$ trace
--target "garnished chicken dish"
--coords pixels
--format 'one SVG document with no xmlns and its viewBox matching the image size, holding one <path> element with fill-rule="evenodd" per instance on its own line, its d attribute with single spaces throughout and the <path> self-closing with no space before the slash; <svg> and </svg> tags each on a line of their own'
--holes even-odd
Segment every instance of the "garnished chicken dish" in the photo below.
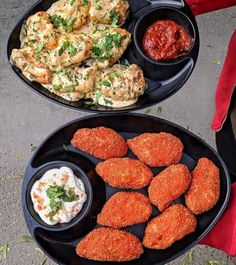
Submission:
<svg viewBox="0 0 236 265">
<path fill-rule="evenodd" d="M 41 11 L 30 16 L 25 22 L 22 27 L 20 35 L 21 48 L 17 49 L 13 49 L 11 55 L 11 62 L 20 69 L 23 75 L 31 81 L 40 83 L 51 92 L 69 101 L 77 101 L 81 99 L 88 99 L 87 104 L 101 105 L 118 108 L 134 104 L 144 92 L 146 84 L 142 70 L 136 65 L 121 65 L 119 61 L 131 41 L 131 34 L 125 29 L 120 27 L 125 21 L 129 13 L 129 4 L 127 0 L 59 0 L 52 5 L 47 11 Z"/>
</svg>

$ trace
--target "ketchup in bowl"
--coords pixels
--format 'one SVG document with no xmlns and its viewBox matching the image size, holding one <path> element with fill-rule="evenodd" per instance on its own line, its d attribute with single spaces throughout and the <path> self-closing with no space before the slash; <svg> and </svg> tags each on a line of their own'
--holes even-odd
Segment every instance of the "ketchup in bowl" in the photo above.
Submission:
<svg viewBox="0 0 236 265">
<path fill-rule="evenodd" d="M 154 60 L 167 60 L 174 59 L 180 56 L 186 55 L 190 51 L 192 44 L 192 38 L 182 26 L 178 24 L 171 20 L 158 20 L 148 27 L 144 35 L 142 43 L 144 50 L 148 56 Z"/>
</svg>

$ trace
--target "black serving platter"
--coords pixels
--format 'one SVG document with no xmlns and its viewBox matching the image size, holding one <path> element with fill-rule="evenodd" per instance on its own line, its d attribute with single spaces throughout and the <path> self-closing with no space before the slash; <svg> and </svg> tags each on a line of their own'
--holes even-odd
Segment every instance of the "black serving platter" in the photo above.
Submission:
<svg viewBox="0 0 236 265">
<path fill-rule="evenodd" d="M 135 104 L 125 107 L 117 109 L 113 109 L 109 107 L 99 106 L 94 106 L 85 104 L 86 100 L 82 100 L 75 102 L 68 101 L 50 92 L 40 84 L 29 80 L 24 76 L 18 68 L 10 64 L 11 68 L 20 79 L 30 88 L 35 92 L 47 99 L 53 102 L 72 109 L 94 112 L 123 112 L 132 111 L 145 108 L 152 105 L 156 104 L 169 97 L 179 90 L 184 84 L 190 76 L 195 66 L 197 60 L 199 49 L 199 36 L 198 29 L 195 18 L 190 9 L 184 1 L 180 0 L 148 0 L 129 0 L 130 8 L 130 15 L 123 27 L 129 30 L 132 34 L 132 41 L 127 50 L 120 61 L 123 65 L 127 59 L 130 64 L 135 63 L 139 65 L 144 72 L 145 77 L 148 84 L 148 88 Z M 191 50 L 188 55 L 181 57 L 177 59 L 165 62 L 155 62 L 151 60 L 145 55 L 140 46 L 140 41 L 145 29 L 153 22 L 158 19 L 170 19 L 182 25 L 189 33 L 193 39 L 193 45 Z M 46 10 L 50 7 L 55 0 L 39 0 L 23 15 L 12 30 L 9 36 L 7 46 L 7 55 L 9 63 L 12 49 L 20 47 L 19 35 L 23 22 L 31 15 L 39 11 Z"/>
<path fill-rule="evenodd" d="M 194 168 L 199 158 L 206 157 L 212 160 L 220 168 L 221 190 L 220 197 L 218 202 L 214 208 L 207 212 L 197 216 L 197 226 L 196 231 L 183 239 L 177 242 L 167 249 L 158 251 L 145 249 L 144 253 L 139 260 L 128 262 L 124 262 L 123 264 L 147 265 L 164 264 L 173 260 L 194 246 L 211 230 L 225 210 L 230 194 L 230 179 L 226 166 L 215 150 L 194 134 L 183 128 L 177 125 L 159 118 L 137 114 L 118 114 L 106 115 L 96 115 L 75 120 L 61 127 L 55 131 L 48 137 L 44 141 L 39 147 L 27 166 L 23 182 L 22 197 L 24 216 L 29 230 L 32 235 L 38 244 L 49 257 L 59 264 L 72 265 L 77 265 L 118 264 L 113 262 L 97 262 L 81 258 L 76 255 L 75 249 L 78 242 L 90 231 L 96 226 L 96 215 L 101 209 L 107 199 L 113 194 L 119 190 L 111 187 L 104 183 L 96 174 L 94 170 L 97 163 L 102 161 L 72 147 L 70 141 L 77 130 L 84 127 L 91 128 L 99 126 L 104 126 L 112 128 L 119 133 L 126 139 L 134 137 L 145 132 L 158 132 L 162 131 L 170 133 L 180 138 L 184 145 L 184 152 L 181 162 L 187 165 L 190 170 Z M 65 228 L 65 231 L 52 231 L 44 225 L 37 222 L 35 218 L 29 210 L 30 204 L 28 196 L 30 183 L 34 182 L 34 175 L 42 168 L 55 161 L 60 161 L 60 165 L 68 162 L 74 164 L 87 174 L 93 189 L 93 200 L 90 208 L 78 224 L 69 229 Z M 143 235 L 146 223 L 126 227 L 124 229 L 136 235 L 142 240 Z M 155 175 L 164 168 L 151 168 Z M 182 195 L 175 202 L 184 204 L 184 199 Z M 153 206 L 153 217 L 160 213 Z M 138 191 L 147 195 L 147 187 Z M 129 150 L 128 157 L 135 157 Z"/>
</svg>

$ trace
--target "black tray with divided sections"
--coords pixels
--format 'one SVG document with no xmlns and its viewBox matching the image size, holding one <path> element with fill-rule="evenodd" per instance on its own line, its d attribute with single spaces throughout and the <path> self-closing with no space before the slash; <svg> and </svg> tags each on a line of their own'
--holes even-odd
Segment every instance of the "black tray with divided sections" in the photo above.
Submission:
<svg viewBox="0 0 236 265">
<path fill-rule="evenodd" d="M 127 60 L 131 63 L 135 63 L 139 65 L 144 72 L 145 77 L 148 84 L 148 89 L 146 89 L 144 95 L 140 96 L 138 101 L 133 105 L 117 109 L 113 109 L 109 107 L 99 106 L 93 106 L 86 104 L 84 99 L 76 102 L 72 102 L 64 99 L 50 92 L 40 84 L 29 80 L 24 76 L 18 68 L 13 65 L 10 66 L 17 76 L 30 88 L 35 92 L 47 99 L 55 103 L 77 110 L 96 112 L 124 112 L 138 110 L 155 104 L 171 96 L 181 88 L 190 76 L 193 70 L 197 60 L 199 49 L 199 37 L 198 28 L 194 16 L 189 8 L 183 0 L 148 0 L 129 0 L 130 8 L 130 15 L 123 27 L 129 30 L 132 34 L 132 41 L 127 50 L 120 61 L 123 63 Z M 193 38 L 193 44 L 189 54 L 174 60 L 163 62 L 155 62 L 149 59 L 144 53 L 140 44 L 144 31 L 150 24 L 159 19 L 171 19 L 183 26 Z M 23 22 L 31 15 L 39 11 L 46 10 L 50 7 L 55 0 L 39 0 L 22 16 L 9 35 L 7 47 L 7 55 L 9 62 L 12 49 L 20 47 L 19 35 Z"/>
<path fill-rule="evenodd" d="M 70 143 L 74 133 L 80 128 L 91 128 L 101 126 L 110 127 L 125 137 L 125 139 L 131 138 L 145 132 L 158 132 L 162 131 L 170 133 L 180 138 L 184 145 L 184 152 L 181 162 L 187 165 L 190 170 L 194 168 L 198 159 L 204 156 L 212 160 L 220 168 L 221 190 L 220 197 L 218 202 L 214 208 L 207 212 L 197 216 L 197 227 L 196 231 L 165 250 L 158 251 L 145 249 L 144 253 L 139 260 L 122 263 L 125 265 L 133 264 L 138 265 L 158 265 L 167 263 L 176 258 L 194 246 L 209 232 L 225 210 L 230 194 L 230 179 L 226 166 L 215 150 L 194 134 L 183 128 L 177 125 L 159 118 L 137 114 L 120 114 L 108 115 L 96 115 L 75 120 L 61 127 L 51 134 L 39 147 L 28 164 L 25 174 L 23 184 L 22 195 L 23 209 L 26 223 L 30 232 L 38 244 L 46 253 L 50 257 L 59 264 L 70 265 L 93 265 L 98 264 L 113 265 L 118 264 L 113 262 L 97 262 L 81 258 L 76 255 L 75 248 L 80 239 L 96 226 L 96 216 L 108 198 L 120 189 L 113 188 L 104 183 L 96 174 L 94 170 L 96 165 L 100 160 L 93 157 L 88 154 L 73 148 Z M 88 180 L 91 185 L 86 185 L 89 193 L 89 201 L 79 218 L 65 226 L 49 227 L 38 220 L 35 213 L 32 209 L 32 203 L 29 196 L 30 188 L 36 179 L 40 177 L 37 173 L 51 165 L 54 161 L 59 166 L 72 162 L 73 167 L 86 184 Z M 124 229 L 136 235 L 142 239 L 146 223 L 141 223 Z M 164 168 L 151 168 L 155 175 Z M 160 214 L 155 207 L 152 207 L 154 211 L 152 217 Z M 175 201 L 184 204 L 183 195 Z M 147 187 L 138 191 L 147 194 Z M 134 157 L 129 150 L 128 157 Z"/>
</svg>

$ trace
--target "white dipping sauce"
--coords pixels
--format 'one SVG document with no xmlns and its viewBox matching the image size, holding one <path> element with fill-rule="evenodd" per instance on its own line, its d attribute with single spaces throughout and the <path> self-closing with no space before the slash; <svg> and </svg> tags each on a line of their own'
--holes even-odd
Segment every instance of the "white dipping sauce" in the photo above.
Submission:
<svg viewBox="0 0 236 265">
<path fill-rule="evenodd" d="M 54 225 L 58 223 L 67 223 L 71 221 L 82 209 L 83 205 L 87 198 L 85 191 L 84 185 L 82 181 L 76 177 L 71 169 L 67 167 L 57 168 L 48 170 L 40 179 L 35 182 L 31 190 L 31 197 L 35 210 L 39 215 L 44 222 L 49 225 Z M 50 214 L 52 210 L 50 206 L 50 199 L 46 193 L 47 189 L 55 185 L 62 186 L 67 195 L 72 189 L 74 195 L 76 195 L 76 199 L 70 202 L 66 202 L 60 198 L 56 198 L 56 202 L 61 203 L 61 209 L 54 214 L 52 218 L 50 218 Z"/>
</svg>

